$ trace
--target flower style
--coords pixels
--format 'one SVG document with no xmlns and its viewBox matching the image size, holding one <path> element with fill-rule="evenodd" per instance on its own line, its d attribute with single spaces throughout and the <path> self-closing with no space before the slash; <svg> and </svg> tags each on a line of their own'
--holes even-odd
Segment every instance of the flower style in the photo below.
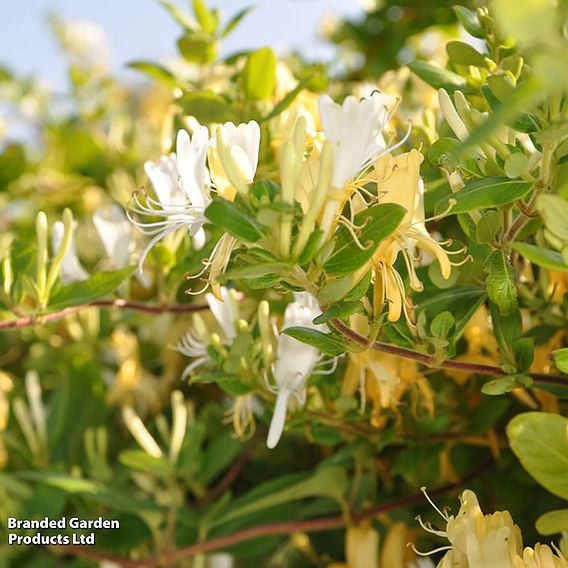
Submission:
<svg viewBox="0 0 568 568">
<path fill-rule="evenodd" d="M 208 157 L 212 180 L 219 196 L 232 201 L 236 194 L 239 184 L 248 184 L 253 181 L 257 168 L 260 143 L 260 127 L 256 121 L 249 121 L 238 125 L 228 122 L 218 127 L 217 133 L 211 140 Z M 222 145 L 228 149 L 229 156 L 223 156 Z"/>
<path fill-rule="evenodd" d="M 72 235 L 68 251 L 63 259 L 59 268 L 60 277 L 62 284 L 67 285 L 75 282 L 84 281 L 89 278 L 89 274 L 81 264 L 77 255 L 75 244 Z M 58 221 L 53 224 L 51 245 L 54 256 L 61 246 L 64 236 L 65 228 L 62 222 Z"/>
<path fill-rule="evenodd" d="M 406 209 L 406 213 L 401 223 L 395 232 L 381 243 L 372 260 L 375 285 L 375 305 L 377 310 L 388 301 L 388 321 L 397 321 L 403 313 L 409 319 L 410 302 L 406 298 L 406 291 L 401 277 L 394 267 L 398 254 L 402 253 L 410 278 L 410 287 L 416 291 L 421 291 L 424 287 L 415 272 L 416 250 L 420 249 L 436 259 L 440 264 L 442 276 L 446 279 L 450 277 L 452 264 L 449 258 L 449 253 L 443 249 L 441 245 L 430 236 L 425 227 L 423 196 L 424 188 L 420 173 L 420 165 L 423 160 L 422 154 L 415 149 L 394 157 L 390 154 L 386 154 L 375 163 L 375 169 L 378 199 L 382 203 L 397 203 Z"/>
<path fill-rule="evenodd" d="M 195 359 L 185 369 L 182 375 L 182 379 L 186 378 L 193 370 L 211 361 L 208 348 L 210 336 L 204 323 L 200 316 L 194 315 L 194 330 L 188 330 L 175 347 L 175 349 L 184 355 Z M 214 294 L 209 293 L 205 295 L 206 300 L 213 315 L 224 335 L 222 342 L 226 345 L 230 345 L 236 337 L 236 325 L 238 314 L 236 302 L 236 291 L 220 287 L 221 302 Z"/>
<path fill-rule="evenodd" d="M 294 397 L 299 404 L 303 405 L 305 401 L 305 383 L 322 357 L 318 350 L 291 337 L 281 333 L 278 339 L 278 344 L 276 360 L 271 371 L 276 385 L 268 387 L 277 397 L 267 439 L 267 447 L 272 449 L 276 446 L 282 435 L 290 396 Z M 313 329 L 326 330 L 326 325 L 315 325 L 312 320 L 322 313 L 316 298 L 307 292 L 294 293 L 294 301 L 286 307 L 282 331 L 290 327 L 299 326 Z"/>
<path fill-rule="evenodd" d="M 113 204 L 105 208 L 100 208 L 95 211 L 92 218 L 95 227 L 113 268 L 120 269 L 129 265 L 132 242 L 131 227 L 122 209 L 117 204 Z"/>
<path fill-rule="evenodd" d="M 153 185 L 157 200 L 148 196 L 142 202 L 138 193 L 134 197 L 134 205 L 128 211 L 129 218 L 143 233 L 153 236 L 141 255 L 139 262 L 140 271 L 149 252 L 155 244 L 172 233 L 181 229 L 187 229 L 194 242 L 195 248 L 202 248 L 205 239 L 202 227 L 205 222 L 204 211 L 210 200 L 206 187 L 207 171 L 205 165 L 209 137 L 207 127 L 199 126 L 193 133 L 192 139 L 184 129 L 178 132 L 176 145 L 177 153 L 161 157 L 157 163 L 149 162 L 145 163 L 145 170 Z M 158 221 L 146 220 L 138 221 L 134 216 L 162 218 Z"/>
</svg>

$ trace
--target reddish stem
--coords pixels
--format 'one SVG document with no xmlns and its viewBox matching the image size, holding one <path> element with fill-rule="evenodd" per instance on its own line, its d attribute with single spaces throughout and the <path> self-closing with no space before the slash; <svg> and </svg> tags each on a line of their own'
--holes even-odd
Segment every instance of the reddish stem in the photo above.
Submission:
<svg viewBox="0 0 568 568">
<path fill-rule="evenodd" d="M 414 360 L 430 367 L 452 369 L 463 372 L 476 373 L 498 377 L 507 375 L 500 367 L 480 364 L 447 360 L 438 361 L 434 356 L 406 348 L 375 341 L 371 345 L 368 339 L 360 335 L 336 319 L 331 321 L 332 325 L 344 336 L 360 346 L 382 352 Z M 535 382 L 543 384 L 554 385 L 568 386 L 568 377 L 561 376 L 542 373 L 527 373 Z"/>
<path fill-rule="evenodd" d="M 93 307 L 129 309 L 151 314 L 172 313 L 189 313 L 208 309 L 207 305 L 148 305 L 143 303 L 126 301 L 121 299 L 115 300 L 98 300 L 85 304 L 66 308 L 57 312 L 39 316 L 35 315 L 27 316 L 13 320 L 0 322 L 0 329 L 11 329 L 31 326 L 37 324 L 41 324 L 60 319 L 68 315 Z"/>
</svg>

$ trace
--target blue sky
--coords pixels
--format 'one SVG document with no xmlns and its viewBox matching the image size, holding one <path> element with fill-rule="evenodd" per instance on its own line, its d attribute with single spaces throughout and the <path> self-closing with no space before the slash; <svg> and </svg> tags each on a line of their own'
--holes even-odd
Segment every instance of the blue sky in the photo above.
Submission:
<svg viewBox="0 0 568 568">
<path fill-rule="evenodd" d="M 168 13 L 160 6 L 158 0 L 22 0 L 10 3 L 10 9 L 4 10 L 0 22 L 0 63 L 16 71 L 41 77 L 43 81 L 55 88 L 61 88 L 65 83 L 64 63 L 46 24 L 46 14 L 52 10 L 65 19 L 87 20 L 98 23 L 104 30 L 108 41 L 113 69 L 123 74 L 131 73 L 130 77 L 136 77 L 132 72 L 124 71 L 124 64 L 134 59 L 156 60 L 175 54 L 175 40 L 179 34 L 179 28 Z M 299 47 L 311 57 L 329 57 L 331 49 L 317 39 L 319 23 L 325 14 L 357 16 L 362 10 L 356 0 L 209 0 L 209 4 L 220 8 L 225 19 L 244 7 L 253 4 L 257 7 L 224 44 L 224 52 L 269 45 L 281 52 L 292 47 Z M 177 0 L 177 5 L 184 8 L 189 4 L 189 0 Z"/>
</svg>

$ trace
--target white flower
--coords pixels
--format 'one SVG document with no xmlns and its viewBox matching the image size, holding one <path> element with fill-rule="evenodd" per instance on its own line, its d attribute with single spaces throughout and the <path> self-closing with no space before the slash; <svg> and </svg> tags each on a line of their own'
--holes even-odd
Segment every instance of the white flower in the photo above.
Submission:
<svg viewBox="0 0 568 568">
<path fill-rule="evenodd" d="M 343 189 L 347 183 L 372 162 L 380 151 L 384 150 L 383 145 L 382 131 L 388 121 L 393 103 L 392 97 L 375 91 L 370 97 L 358 100 L 353 96 L 348 96 L 341 105 L 334 102 L 329 95 L 322 95 L 319 99 L 319 112 L 325 138 L 332 143 L 334 160 L 333 164 L 332 187 L 338 189 Z"/>
<path fill-rule="evenodd" d="M 282 435 L 290 396 L 293 395 L 298 402 L 303 405 L 305 401 L 305 383 L 322 357 L 320 353 L 316 348 L 305 344 L 285 334 L 280 334 L 278 341 L 277 357 L 272 372 L 275 383 L 270 389 L 277 397 L 267 439 L 267 447 L 272 449 L 276 446 Z M 316 299 L 308 292 L 294 293 L 294 301 L 286 307 L 282 329 L 298 326 L 323 331 L 328 328 L 324 325 L 315 325 L 312 320 L 321 314 L 321 309 Z"/>
<path fill-rule="evenodd" d="M 114 268 L 119 269 L 126 267 L 129 263 L 132 242 L 131 227 L 122 209 L 117 204 L 112 204 L 111 206 L 97 209 L 93 215 L 93 223 L 102 242 L 106 253 Z"/>
<path fill-rule="evenodd" d="M 421 525 L 425 530 L 433 534 L 447 538 L 451 546 L 443 547 L 436 550 L 449 550 L 439 564 L 439 568 L 485 568 L 489 566 L 493 568 L 514 568 L 513 559 L 520 554 L 522 547 L 522 538 L 519 528 L 514 523 L 508 511 L 498 511 L 492 514 L 483 515 L 475 493 L 470 490 L 466 490 L 460 495 L 461 507 L 456 517 L 443 513 L 430 501 L 447 523 L 446 531 L 434 530 L 429 523 L 425 524 L 418 518 Z"/>
<path fill-rule="evenodd" d="M 205 295 L 206 300 L 212 313 L 223 332 L 224 336 L 222 342 L 229 346 L 236 337 L 236 332 L 237 310 L 235 293 L 225 287 L 221 287 L 220 292 L 224 302 L 219 301 L 213 294 L 209 293 Z M 175 349 L 184 355 L 195 360 L 184 369 L 182 378 L 186 377 L 195 369 L 203 365 L 211 360 L 208 352 L 207 331 L 201 320 L 198 317 L 193 319 L 197 329 L 188 331 L 177 344 Z"/>
<path fill-rule="evenodd" d="M 209 156 L 209 164 L 212 178 L 218 193 L 226 199 L 233 200 L 236 191 L 226 171 L 222 164 L 216 137 L 221 134 L 230 151 L 230 156 L 240 176 L 245 183 L 252 183 L 257 169 L 260 143 L 260 128 L 256 120 L 236 125 L 230 121 L 220 126 L 217 135 L 211 140 Z"/>
<path fill-rule="evenodd" d="M 144 203 L 137 194 L 134 198 L 134 205 L 128 212 L 130 220 L 144 233 L 153 236 L 140 257 L 139 266 L 141 268 L 148 253 L 156 243 L 177 230 L 187 229 L 194 242 L 195 248 L 201 248 L 205 242 L 202 226 L 205 222 L 204 210 L 211 201 L 206 191 L 206 182 L 208 175 L 205 164 L 209 140 L 207 127 L 200 126 L 194 131 L 192 140 L 186 130 L 179 130 L 177 137 L 177 154 L 163 155 L 157 163 L 149 162 L 145 163 L 145 170 L 153 185 L 158 200 L 146 196 Z M 138 221 L 134 216 L 160 217 L 160 221 Z"/>
<path fill-rule="evenodd" d="M 59 271 L 61 282 L 65 285 L 80 281 L 84 281 L 89 278 L 89 274 L 82 266 L 78 258 L 73 237 L 71 239 L 69 249 L 61 263 Z M 58 221 L 53 224 L 51 245 L 54 256 L 59 249 L 62 243 L 64 232 L 64 224 Z"/>
</svg>

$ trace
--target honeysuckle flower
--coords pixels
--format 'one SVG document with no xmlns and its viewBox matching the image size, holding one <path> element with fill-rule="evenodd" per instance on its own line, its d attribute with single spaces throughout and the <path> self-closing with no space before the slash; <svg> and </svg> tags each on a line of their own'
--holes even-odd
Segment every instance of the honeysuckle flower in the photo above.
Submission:
<svg viewBox="0 0 568 568">
<path fill-rule="evenodd" d="M 93 214 L 93 222 L 104 248 L 113 268 L 120 269 L 129 265 L 132 243 L 131 227 L 122 209 L 117 204 L 113 204 L 107 207 L 97 209 Z"/>
<path fill-rule="evenodd" d="M 290 397 L 293 396 L 300 405 L 304 405 L 306 392 L 305 385 L 308 378 L 313 373 L 318 362 L 322 359 L 322 355 L 316 348 L 305 344 L 285 334 L 281 333 L 278 339 L 276 359 L 272 369 L 272 375 L 274 379 L 274 385 L 268 388 L 276 395 L 276 401 L 267 439 L 267 447 L 273 449 L 277 444 L 283 432 Z M 314 329 L 327 330 L 327 326 L 314 324 L 312 320 L 322 313 L 316 298 L 307 292 L 294 293 L 294 301 L 286 307 L 283 324 L 281 330 L 297 326 Z"/>
<path fill-rule="evenodd" d="M 568 568 L 568 561 L 563 556 L 555 554 L 549 546 L 537 543 L 534 548 L 527 547 L 523 550 L 522 557 L 516 556 L 513 561 L 513 568 Z"/>
<path fill-rule="evenodd" d="M 380 422 L 380 417 L 383 410 L 389 408 L 395 412 L 403 395 L 410 390 L 412 398 L 412 411 L 417 414 L 419 400 L 422 407 L 431 414 L 434 410 L 432 389 L 427 379 L 418 369 L 418 364 L 414 361 L 372 350 L 349 353 L 347 366 L 343 380 L 342 389 L 342 395 L 352 395 L 359 391 L 362 413 L 365 408 L 367 400 L 371 399 L 373 410 L 370 423 L 378 426 Z M 350 317 L 350 327 L 360 335 L 367 336 L 369 332 L 369 326 L 366 318 L 358 313 Z"/>
<path fill-rule="evenodd" d="M 521 554 L 522 546 L 522 538 L 519 528 L 514 523 L 508 511 L 498 511 L 492 514 L 483 515 L 475 493 L 470 490 L 465 490 L 460 496 L 461 508 L 456 516 L 449 516 L 440 510 L 431 502 L 434 507 L 447 523 L 445 531 L 433 529 L 429 522 L 425 524 L 418 518 L 422 527 L 430 533 L 447 538 L 451 542 L 449 546 L 436 549 L 448 551 L 438 565 L 439 568 L 451 568 L 455 567 L 472 568 L 485 568 L 489 566 L 496 568 L 514 568 L 514 559 Z"/>
<path fill-rule="evenodd" d="M 123 329 L 115 329 L 111 335 L 109 345 L 109 359 L 114 362 L 117 368 L 116 373 L 110 369 L 103 370 L 102 377 L 108 388 L 105 399 L 108 405 L 132 406 L 143 414 L 157 411 L 160 407 L 161 402 L 160 398 L 162 386 L 157 378 L 145 369 L 141 362 L 139 344 L 138 339 L 135 334 Z"/>
<path fill-rule="evenodd" d="M 128 212 L 130 220 L 144 233 L 152 237 L 140 257 L 139 264 L 140 270 L 148 253 L 156 243 L 178 230 L 186 229 L 193 239 L 195 248 L 201 248 L 204 243 L 204 235 L 202 227 L 206 220 L 204 216 L 205 209 L 210 202 L 206 182 L 208 176 L 205 165 L 209 140 L 208 129 L 202 125 L 194 130 L 192 139 L 184 129 L 177 133 L 176 153 L 161 157 L 158 162 L 146 162 L 145 170 L 153 186 L 157 200 L 146 195 L 142 201 L 139 194 L 134 194 L 133 205 Z M 144 219 L 156 217 L 162 219 L 157 221 Z"/>
<path fill-rule="evenodd" d="M 353 96 L 348 96 L 341 105 L 334 102 L 329 95 L 322 95 L 319 99 L 319 112 L 325 138 L 332 143 L 334 161 L 332 179 L 332 187 L 340 190 L 361 171 L 370 165 L 380 150 L 385 149 L 381 147 L 382 138 L 381 133 L 387 123 L 393 104 L 393 98 L 375 91 L 370 97 L 358 100 Z"/>
<path fill-rule="evenodd" d="M 230 290 L 224 287 L 220 287 L 221 301 L 213 293 L 208 293 L 204 296 L 217 323 L 223 332 L 223 338 L 219 339 L 222 345 L 230 345 L 236 337 L 237 333 L 238 310 L 236 303 L 237 294 L 235 290 Z M 188 330 L 175 347 L 177 351 L 190 358 L 194 359 L 184 370 L 182 378 L 185 378 L 195 369 L 211 361 L 208 349 L 211 337 L 202 319 L 197 314 L 194 318 L 194 329 Z"/>
<path fill-rule="evenodd" d="M 372 259 L 375 284 L 375 308 L 380 309 L 384 302 L 388 302 L 388 321 L 397 321 L 403 313 L 409 319 L 410 302 L 406 299 L 406 291 L 401 277 L 394 267 L 399 254 L 402 253 L 409 274 L 411 290 L 421 291 L 423 286 L 414 269 L 417 258 L 417 249 L 424 251 L 439 262 L 442 275 L 446 280 L 450 277 L 452 264 L 449 258 L 449 253 L 442 248 L 441 244 L 434 240 L 426 230 L 423 197 L 424 188 L 420 173 L 420 165 L 423 160 L 422 154 L 415 149 L 394 157 L 390 154 L 383 155 L 375 164 L 375 170 L 378 198 L 381 203 L 396 203 L 406 209 L 406 213 L 397 230 L 380 244 Z"/>
<path fill-rule="evenodd" d="M 77 255 L 75 243 L 72 236 L 69 248 L 60 265 L 59 272 L 61 283 L 65 285 L 71 284 L 75 282 L 84 281 L 89 278 L 89 274 L 81 264 Z M 53 224 L 51 243 L 54 256 L 61 246 L 64 236 L 65 228 L 62 222 L 58 221 Z"/>
<path fill-rule="evenodd" d="M 256 427 L 255 413 L 260 412 L 260 405 L 253 394 L 238 395 L 233 400 L 230 408 L 226 413 L 226 418 L 225 423 L 231 423 L 236 437 L 243 441 L 250 439 L 254 434 Z"/>
<path fill-rule="evenodd" d="M 236 124 L 229 122 L 220 125 L 215 135 L 211 140 L 208 157 L 211 176 L 214 185 L 219 195 L 232 201 L 237 191 L 235 184 L 239 182 L 248 184 L 253 181 L 257 168 L 260 143 L 260 128 L 257 122 L 253 120 L 246 123 Z M 222 152 L 225 146 L 228 150 L 228 156 L 223 157 Z M 232 167 L 235 171 L 226 171 Z M 235 182 L 234 176 L 240 179 Z"/>
</svg>

